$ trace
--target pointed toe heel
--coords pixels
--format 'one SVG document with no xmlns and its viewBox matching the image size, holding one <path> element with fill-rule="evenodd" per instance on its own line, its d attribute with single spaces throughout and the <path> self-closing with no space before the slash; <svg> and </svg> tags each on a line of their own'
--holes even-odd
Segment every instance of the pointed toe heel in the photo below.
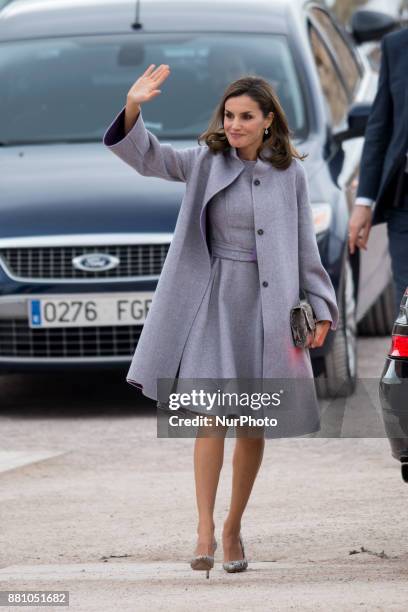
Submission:
<svg viewBox="0 0 408 612">
<path fill-rule="evenodd" d="M 190 560 L 190 565 L 193 570 L 206 570 L 206 578 L 209 579 L 210 571 L 214 566 L 214 555 L 197 555 Z M 217 543 L 215 540 L 214 545 L 214 554 L 217 547 Z"/>
<path fill-rule="evenodd" d="M 245 571 L 248 567 L 248 562 L 245 556 L 245 552 L 243 542 L 240 534 L 239 539 L 242 551 L 243 557 L 242 559 L 229 561 L 223 563 L 223 569 L 229 573 L 233 573 Z"/>
</svg>

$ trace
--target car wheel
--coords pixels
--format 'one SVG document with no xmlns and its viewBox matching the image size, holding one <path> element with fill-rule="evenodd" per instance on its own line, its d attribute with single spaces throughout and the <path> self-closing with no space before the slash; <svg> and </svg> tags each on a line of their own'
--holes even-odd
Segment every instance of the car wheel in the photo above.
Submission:
<svg viewBox="0 0 408 612">
<path fill-rule="evenodd" d="M 357 368 L 357 344 L 356 305 L 354 289 L 353 273 L 348 256 L 343 271 L 343 277 L 338 306 L 339 310 L 339 320 L 330 351 L 323 359 L 323 370 L 316 380 L 316 390 L 319 397 L 323 398 L 346 397 L 352 394 L 356 388 Z"/>
<path fill-rule="evenodd" d="M 358 326 L 358 331 L 360 335 L 375 336 L 386 336 L 391 335 L 395 317 L 395 297 L 392 279 L 377 300 L 370 308 L 359 323 Z"/>
</svg>

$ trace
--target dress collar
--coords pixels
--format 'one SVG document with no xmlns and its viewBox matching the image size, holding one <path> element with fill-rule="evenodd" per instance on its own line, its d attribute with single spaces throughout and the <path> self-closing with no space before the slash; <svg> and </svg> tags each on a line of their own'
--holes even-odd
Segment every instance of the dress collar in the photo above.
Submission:
<svg viewBox="0 0 408 612">
<path fill-rule="evenodd" d="M 262 173 L 272 169 L 270 162 L 265 161 L 261 159 L 258 157 L 254 166 L 255 171 Z M 230 147 L 229 151 L 229 155 L 230 155 L 232 159 L 236 159 L 240 162 L 242 166 L 244 165 L 244 161 L 238 155 L 236 147 Z"/>
<path fill-rule="evenodd" d="M 230 147 L 229 152 L 230 150 L 230 154 L 233 158 L 237 159 L 243 163 L 243 161 L 239 156 L 236 147 Z"/>
</svg>

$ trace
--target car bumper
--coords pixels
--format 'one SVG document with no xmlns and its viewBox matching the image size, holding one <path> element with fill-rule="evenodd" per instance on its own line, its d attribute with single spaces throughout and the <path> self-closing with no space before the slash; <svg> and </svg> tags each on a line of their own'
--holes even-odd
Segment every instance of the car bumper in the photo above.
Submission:
<svg viewBox="0 0 408 612">
<path fill-rule="evenodd" d="M 58 297 L 63 295 L 73 297 L 79 296 L 84 293 L 98 295 L 119 293 L 133 298 L 139 292 L 153 292 L 157 285 L 157 280 L 127 282 L 80 284 L 70 283 L 57 285 L 13 283 L 0 283 L 0 372 L 6 373 L 75 368 L 97 369 L 126 367 L 130 362 L 144 325 L 129 325 L 62 327 L 34 329 L 30 327 L 28 312 L 30 299 L 46 295 Z"/>
</svg>

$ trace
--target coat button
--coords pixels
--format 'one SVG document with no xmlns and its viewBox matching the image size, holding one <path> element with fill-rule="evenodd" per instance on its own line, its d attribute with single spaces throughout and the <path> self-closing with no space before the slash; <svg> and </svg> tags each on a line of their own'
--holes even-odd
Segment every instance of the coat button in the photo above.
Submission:
<svg viewBox="0 0 408 612">
<path fill-rule="evenodd" d="M 263 229 L 258 229 L 257 232 L 260 236 L 261 235 L 264 233 Z"/>
<path fill-rule="evenodd" d="M 269 286 L 268 285 L 268 282 L 267 281 L 263 281 L 262 285 L 265 287 Z"/>
<path fill-rule="evenodd" d="M 259 184 L 260 186 L 260 181 L 259 179 L 255 179 L 254 181 L 254 185 L 258 186 Z"/>
</svg>

